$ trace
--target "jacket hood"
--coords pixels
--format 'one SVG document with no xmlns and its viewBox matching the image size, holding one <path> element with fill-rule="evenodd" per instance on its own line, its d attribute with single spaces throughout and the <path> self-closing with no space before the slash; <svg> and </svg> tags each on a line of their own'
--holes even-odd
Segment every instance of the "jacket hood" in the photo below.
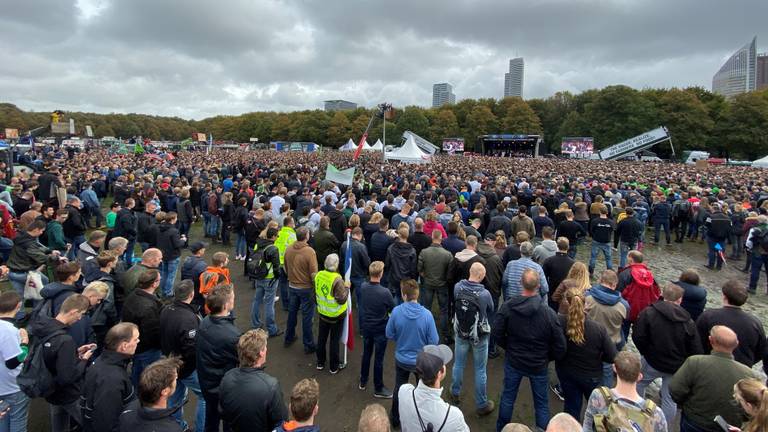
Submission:
<svg viewBox="0 0 768 432">
<path fill-rule="evenodd" d="M 79 245 L 79 249 L 84 252 L 91 255 L 98 255 L 98 253 L 88 242 L 84 242 Z"/>
<path fill-rule="evenodd" d="M 58 330 L 62 330 L 66 331 L 68 327 L 54 318 L 42 318 L 44 319 L 37 320 L 31 325 L 27 328 L 33 336 L 37 338 L 42 338 Z"/>
<path fill-rule="evenodd" d="M 165 223 L 162 223 L 158 225 L 158 230 L 161 232 L 165 232 L 171 229 L 173 227 L 169 224 Z"/>
<path fill-rule="evenodd" d="M 77 288 L 72 285 L 66 285 L 59 282 L 50 283 L 43 288 L 40 293 L 44 299 L 52 298 L 65 291 L 70 291 L 77 294 Z"/>
<path fill-rule="evenodd" d="M 682 307 L 667 301 L 661 300 L 649 305 L 654 309 L 660 313 L 663 317 L 672 322 L 681 323 L 687 322 L 691 319 L 689 312 L 682 308 Z"/>
<path fill-rule="evenodd" d="M 390 252 L 397 258 L 404 258 L 408 256 L 414 249 L 412 245 L 408 243 L 396 241 L 390 246 Z"/>
<path fill-rule="evenodd" d="M 299 250 L 310 246 L 305 242 L 297 242 L 299 241 L 292 243 L 290 247 L 291 247 L 296 250 Z"/>
<path fill-rule="evenodd" d="M 654 279 L 653 275 L 649 269 L 643 264 L 630 264 L 630 269 L 631 275 L 635 282 L 643 286 L 652 286 Z"/>
<path fill-rule="evenodd" d="M 485 288 L 483 284 L 481 283 L 472 282 L 466 279 L 465 279 L 458 282 L 457 285 L 459 289 L 465 289 L 470 290 L 474 292 L 482 292 Z"/>
<path fill-rule="evenodd" d="M 530 297 L 518 296 L 512 297 L 508 302 L 510 306 L 510 310 L 514 313 L 524 316 L 529 317 L 540 313 L 542 307 L 548 307 L 540 295 L 536 295 Z"/>
<path fill-rule="evenodd" d="M 477 248 L 477 254 L 484 258 L 488 256 L 495 255 L 496 255 L 496 251 L 494 247 L 488 245 L 483 242 L 484 243 L 478 243 Z"/>
<path fill-rule="evenodd" d="M 180 406 L 163 409 L 150 409 L 143 407 L 138 408 L 138 412 L 137 413 L 139 417 L 148 420 L 157 420 L 162 419 L 168 417 L 172 415 L 182 407 L 182 405 L 178 405 Z"/>
<path fill-rule="evenodd" d="M 341 211 L 335 209 L 331 211 L 330 211 L 328 215 L 329 219 L 334 220 L 336 220 L 340 218 L 345 217 Z"/>
<path fill-rule="evenodd" d="M 457 260 L 461 261 L 462 262 L 466 262 L 478 255 L 476 252 L 468 249 L 464 249 L 463 251 L 457 252 L 455 256 Z"/>
<path fill-rule="evenodd" d="M 275 244 L 274 243 L 274 241 L 262 238 L 258 238 L 257 241 L 257 243 L 258 249 L 262 249 L 267 247 L 267 246 Z"/>
<path fill-rule="evenodd" d="M 15 236 L 14 243 L 17 245 L 25 245 L 33 243 L 38 239 L 30 235 L 25 231 L 20 231 L 16 237 Z"/>
<path fill-rule="evenodd" d="M 548 251 L 555 253 L 557 252 L 557 245 L 556 241 L 550 239 L 546 239 L 542 241 L 540 245 L 545 249 Z"/>
<path fill-rule="evenodd" d="M 622 298 L 620 292 L 608 288 L 599 284 L 597 284 L 588 290 L 588 291 L 598 303 L 605 305 L 612 306 L 620 302 Z"/>
<path fill-rule="evenodd" d="M 404 312 L 404 314 L 407 319 L 412 320 L 419 319 L 422 315 L 423 306 L 418 303 L 407 302 L 400 305 Z"/>
</svg>

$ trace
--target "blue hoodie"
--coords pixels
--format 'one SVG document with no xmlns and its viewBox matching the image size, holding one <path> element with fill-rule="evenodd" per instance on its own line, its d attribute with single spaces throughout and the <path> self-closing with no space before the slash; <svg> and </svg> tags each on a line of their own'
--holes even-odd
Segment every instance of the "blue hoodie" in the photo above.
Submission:
<svg viewBox="0 0 768 432">
<path fill-rule="evenodd" d="M 592 296 L 598 303 L 609 306 L 612 306 L 620 302 L 626 307 L 628 312 L 630 308 L 629 303 L 622 297 L 620 292 L 610 289 L 599 284 L 596 284 L 586 291 L 585 296 Z"/>
<path fill-rule="evenodd" d="M 408 366 L 415 366 L 418 353 L 422 351 L 425 345 L 435 345 L 439 343 L 439 338 L 432 313 L 418 303 L 408 302 L 394 307 L 386 328 L 386 337 L 395 341 L 396 345 L 395 357 L 396 361 Z"/>
</svg>

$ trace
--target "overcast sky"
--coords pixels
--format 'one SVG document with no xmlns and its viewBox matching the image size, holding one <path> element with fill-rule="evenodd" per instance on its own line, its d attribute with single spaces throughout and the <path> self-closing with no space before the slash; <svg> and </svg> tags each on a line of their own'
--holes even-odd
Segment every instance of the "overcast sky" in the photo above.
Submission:
<svg viewBox="0 0 768 432">
<path fill-rule="evenodd" d="M 562 89 L 574 92 L 621 83 L 637 88 L 699 85 L 710 89 L 712 76 L 731 53 L 757 36 L 759 51 L 768 51 L 768 0 L 402 0 L 305 0 L 301 1 L 221 0 L 0 0 L 0 53 L 0 101 L 14 103 L 23 109 L 45 111 L 56 109 L 96 112 L 135 112 L 193 118 L 266 110 L 286 111 L 322 108 L 323 99 L 346 99 L 369 107 L 386 100 L 398 106 L 410 105 L 431 106 L 432 83 L 450 82 L 458 99 L 503 96 L 504 78 L 510 57 L 525 57 L 524 98 L 546 97 Z"/>
</svg>

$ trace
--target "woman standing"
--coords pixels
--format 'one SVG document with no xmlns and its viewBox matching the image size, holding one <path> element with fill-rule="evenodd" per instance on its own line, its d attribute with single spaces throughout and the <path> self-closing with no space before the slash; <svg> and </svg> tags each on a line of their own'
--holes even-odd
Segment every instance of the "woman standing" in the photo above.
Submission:
<svg viewBox="0 0 768 432">
<path fill-rule="evenodd" d="M 733 427 L 731 431 L 754 432 L 768 432 L 768 389 L 759 379 L 742 379 L 735 384 L 734 389 L 734 398 L 741 406 L 749 419 L 740 429 Z"/>
</svg>

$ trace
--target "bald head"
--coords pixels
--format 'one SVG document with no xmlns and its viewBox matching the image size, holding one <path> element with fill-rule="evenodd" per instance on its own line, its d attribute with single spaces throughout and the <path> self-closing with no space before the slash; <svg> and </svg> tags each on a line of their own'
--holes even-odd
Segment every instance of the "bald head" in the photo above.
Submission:
<svg viewBox="0 0 768 432">
<path fill-rule="evenodd" d="M 552 418 L 549 423 L 547 427 L 546 432 L 578 432 L 582 430 L 582 426 L 570 415 L 566 413 L 559 413 Z"/>
<path fill-rule="evenodd" d="M 710 331 L 709 340 L 714 352 L 715 351 L 730 354 L 735 350 L 739 343 L 738 338 L 734 331 L 727 327 L 720 325 L 715 325 Z"/>
<path fill-rule="evenodd" d="M 142 263 L 148 267 L 157 268 L 161 264 L 162 260 L 162 250 L 155 248 L 148 248 L 142 255 Z"/>
<path fill-rule="evenodd" d="M 471 265 L 469 275 L 469 281 L 471 282 L 480 283 L 484 279 L 486 272 L 485 268 L 483 264 L 479 262 L 476 262 Z"/>
<path fill-rule="evenodd" d="M 540 287 L 540 283 L 539 276 L 538 272 L 533 269 L 529 268 L 524 270 L 521 278 L 521 282 L 523 289 L 522 295 L 530 297 L 537 294 Z"/>
</svg>

